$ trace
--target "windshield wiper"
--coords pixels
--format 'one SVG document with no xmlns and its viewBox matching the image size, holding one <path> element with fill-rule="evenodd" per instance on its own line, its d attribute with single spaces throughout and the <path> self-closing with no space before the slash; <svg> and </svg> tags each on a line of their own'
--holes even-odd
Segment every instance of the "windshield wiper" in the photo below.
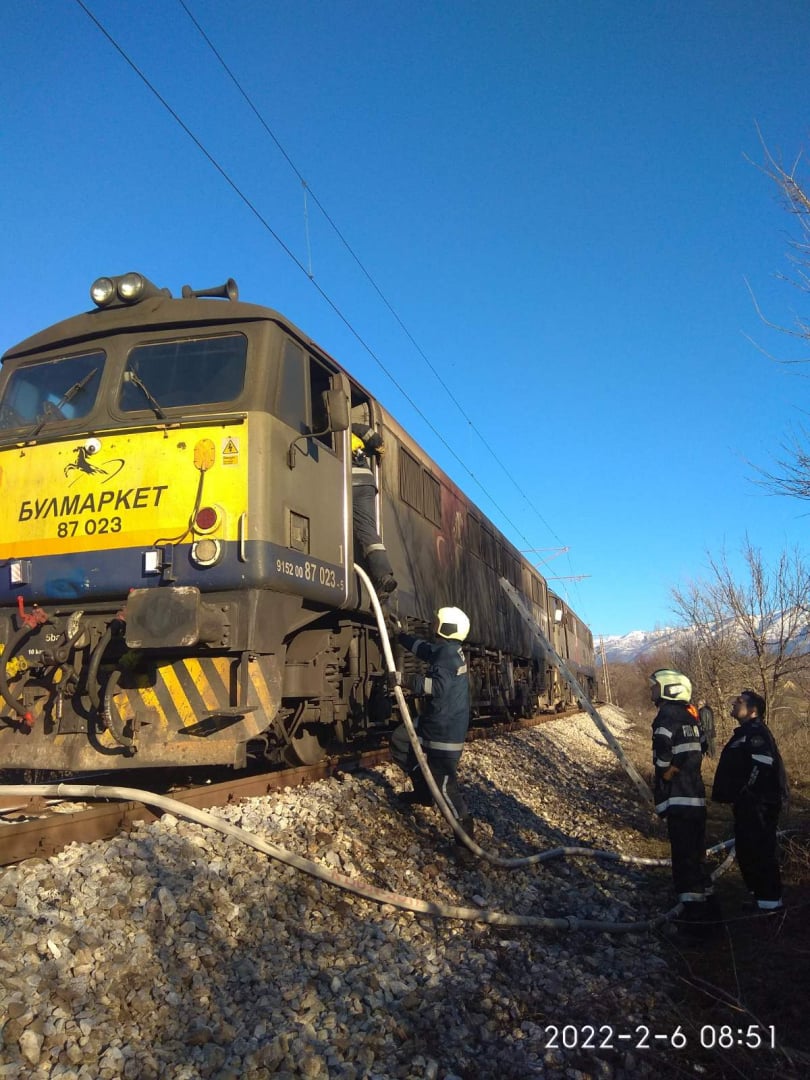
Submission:
<svg viewBox="0 0 810 1080">
<path fill-rule="evenodd" d="M 38 434 L 48 420 L 54 417 L 65 419 L 62 409 L 67 404 L 80 392 L 84 389 L 97 373 L 98 367 L 92 369 L 89 373 L 70 387 L 56 404 L 46 400 L 43 405 L 43 412 L 34 428 L 26 438 L 33 438 Z"/>
<path fill-rule="evenodd" d="M 136 372 L 132 370 L 128 370 L 124 372 L 124 381 L 134 383 L 142 392 L 153 409 L 159 419 L 166 420 L 166 415 L 158 402 Z"/>
</svg>

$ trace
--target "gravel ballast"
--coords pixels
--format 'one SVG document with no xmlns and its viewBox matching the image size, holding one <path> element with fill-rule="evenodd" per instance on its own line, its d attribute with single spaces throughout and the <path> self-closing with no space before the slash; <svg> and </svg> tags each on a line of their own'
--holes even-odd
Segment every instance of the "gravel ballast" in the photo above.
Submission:
<svg viewBox="0 0 810 1080">
<path fill-rule="evenodd" d="M 655 1075 L 655 1058 L 635 1050 L 634 1040 L 604 1039 L 604 1032 L 633 1032 L 638 1024 L 663 1032 L 674 1026 L 662 991 L 663 941 L 655 932 L 549 931 L 433 918 L 366 901 L 263 856 L 229 837 L 165 813 L 161 819 L 108 842 L 72 846 L 58 856 L 0 871 L 0 1079 L 99 1080 L 259 1080 L 266 1077 L 358 1078 L 611 1077 Z M 433 807 L 402 813 L 394 804 L 405 780 L 395 766 L 382 766 L 215 811 L 236 825 L 338 872 L 394 892 L 446 904 L 537 916 L 601 919 L 609 923 L 651 918 L 672 905 L 668 871 L 588 858 L 562 859 L 512 871 L 459 860 L 447 825 Z M 477 823 L 476 840 L 486 849 L 508 857 L 571 844 L 645 856 L 668 853 L 663 836 L 587 715 L 577 715 L 467 746 L 459 774 Z M 586 1024 L 602 1030 L 605 1047 L 582 1049 Z M 619 711 L 603 712 L 620 741 L 627 726 Z M 553 1038 L 553 1026 L 569 1025 L 568 1048 Z"/>
</svg>

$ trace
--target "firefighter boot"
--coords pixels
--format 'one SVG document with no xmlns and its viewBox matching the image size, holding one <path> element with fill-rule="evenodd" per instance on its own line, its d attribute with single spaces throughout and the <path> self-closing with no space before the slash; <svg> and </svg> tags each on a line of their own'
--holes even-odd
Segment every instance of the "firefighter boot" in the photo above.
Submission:
<svg viewBox="0 0 810 1080">
<path fill-rule="evenodd" d="M 384 547 L 368 549 L 366 555 L 369 573 L 376 592 L 381 596 L 385 596 L 395 591 L 397 587 L 397 582 L 393 575 L 393 571 Z"/>
<path fill-rule="evenodd" d="M 416 806 L 431 806 L 435 804 L 431 791 L 418 766 L 410 774 L 413 790 L 399 795 L 396 800 L 398 808 L 404 810 L 409 810 Z"/>
</svg>

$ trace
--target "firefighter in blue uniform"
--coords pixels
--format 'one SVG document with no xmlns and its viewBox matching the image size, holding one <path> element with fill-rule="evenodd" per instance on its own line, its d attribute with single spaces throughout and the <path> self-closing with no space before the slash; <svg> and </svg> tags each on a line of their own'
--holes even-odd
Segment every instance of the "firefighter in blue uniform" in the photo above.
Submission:
<svg viewBox="0 0 810 1080">
<path fill-rule="evenodd" d="M 778 818 L 782 804 L 787 799 L 787 782 L 783 764 L 774 737 L 765 722 L 766 703 L 763 698 L 752 690 L 743 690 L 732 704 L 731 714 L 739 724 L 721 753 L 714 779 L 712 798 L 715 802 L 732 804 L 737 859 L 744 882 L 754 895 L 757 908 L 765 913 L 783 908 L 781 879 L 776 854 L 776 835 Z"/>
<path fill-rule="evenodd" d="M 432 642 L 398 631 L 398 622 L 392 616 L 391 623 L 400 644 L 428 665 L 427 673 L 409 677 L 407 688 L 424 700 L 423 710 L 415 721 L 421 745 L 425 752 L 432 775 L 465 832 L 472 837 L 474 823 L 458 785 L 456 775 L 470 721 L 470 694 L 467 662 L 461 644 L 468 636 L 471 622 L 464 612 L 453 606 L 438 609 L 434 622 L 436 641 Z M 432 805 L 433 798 L 416 759 L 405 725 L 400 724 L 390 738 L 392 758 L 411 779 L 413 790 L 399 800 L 405 805 Z"/>
<path fill-rule="evenodd" d="M 690 680 L 683 673 L 670 669 L 659 669 L 650 676 L 651 699 L 659 707 L 653 722 L 654 795 L 656 812 L 666 820 L 671 849 L 673 883 L 679 901 L 684 905 L 684 917 L 687 922 L 703 922 L 717 917 L 716 903 L 706 904 L 712 890 L 705 869 L 706 800 L 701 771 L 702 758 L 707 746 L 695 707 L 690 704 L 692 689 Z"/>
<path fill-rule="evenodd" d="M 371 427 L 365 424 L 353 424 L 351 429 L 353 530 L 356 548 L 364 561 L 370 577 L 377 593 L 385 597 L 398 587 L 388 555 L 377 528 L 375 506 L 377 488 L 370 460 L 372 456 L 382 457 L 385 448 L 381 436 Z"/>
</svg>

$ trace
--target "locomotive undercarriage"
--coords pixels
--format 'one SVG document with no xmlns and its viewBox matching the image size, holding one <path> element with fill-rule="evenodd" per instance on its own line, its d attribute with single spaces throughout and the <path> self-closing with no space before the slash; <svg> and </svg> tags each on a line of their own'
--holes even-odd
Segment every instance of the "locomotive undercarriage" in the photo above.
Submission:
<svg viewBox="0 0 810 1080">
<path fill-rule="evenodd" d="M 0 666 L 0 768 L 47 768 L 69 772 L 163 766 L 230 765 L 241 769 L 255 755 L 274 763 L 312 763 L 354 742 L 386 734 L 395 721 L 376 626 L 366 615 L 308 610 L 298 598 L 267 592 L 213 595 L 190 588 L 132 591 L 121 607 L 97 604 L 86 608 L 20 609 L 8 623 Z M 496 651 L 471 648 L 469 655 L 473 715 L 480 719 L 530 716 L 546 705 L 549 680 L 544 666 Z M 396 665 L 406 676 L 422 667 L 408 651 L 395 648 Z M 417 624 L 410 629 L 421 634 L 428 629 Z"/>
<path fill-rule="evenodd" d="M 470 653 L 470 679 L 473 717 L 480 719 L 530 718 L 547 708 L 548 690 L 548 671 L 545 666 L 524 658 L 516 658 L 499 650 L 473 649 Z"/>
<path fill-rule="evenodd" d="M 326 753 L 387 726 L 392 711 L 378 643 L 368 622 L 307 609 L 298 597 L 266 592 L 213 596 L 188 587 L 156 590 L 134 590 L 120 608 L 96 604 L 85 609 L 37 608 L 6 619 L 5 645 L 0 648 L 0 768 L 47 768 L 67 772 L 141 767 L 224 764 L 241 768 L 256 754 L 272 762 L 309 763 L 322 759 Z"/>
<path fill-rule="evenodd" d="M 144 634 L 137 596 L 118 609 L 96 605 L 83 610 L 37 609 L 26 614 L 22 607 L 8 630 L 0 664 L 0 689 L 3 699 L 0 720 L 0 763 L 7 768 L 50 768 L 61 772 L 177 765 L 244 764 L 247 741 L 267 727 L 266 708 L 275 713 L 281 686 L 281 662 L 277 653 L 258 654 L 246 648 L 227 648 L 241 616 L 236 603 L 212 604 L 187 591 L 179 607 L 148 597 L 153 613 L 150 633 Z M 188 614 L 193 608 L 196 631 L 189 634 Z M 162 620 L 166 626 L 159 636 L 154 629 Z"/>
<path fill-rule="evenodd" d="M 384 731 L 390 726 L 391 706 L 383 660 L 374 626 L 361 618 L 323 616 L 313 625 L 296 633 L 287 645 L 282 692 L 282 707 L 288 715 L 285 725 L 287 737 L 284 757 L 308 764 L 318 761 L 330 751 Z"/>
</svg>

